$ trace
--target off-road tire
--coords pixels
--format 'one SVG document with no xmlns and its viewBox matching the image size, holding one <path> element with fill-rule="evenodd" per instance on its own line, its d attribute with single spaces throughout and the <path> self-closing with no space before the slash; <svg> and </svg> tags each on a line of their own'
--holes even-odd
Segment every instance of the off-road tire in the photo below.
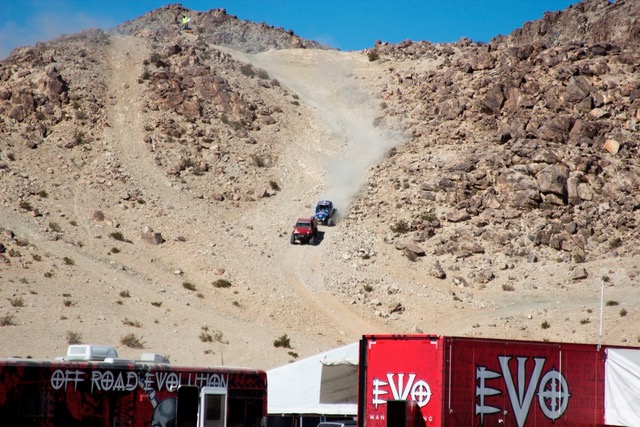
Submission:
<svg viewBox="0 0 640 427">
<path fill-rule="evenodd" d="M 291 234 L 290 238 L 290 242 L 293 246 L 295 244 L 296 240 L 294 235 L 292 234 Z"/>
</svg>

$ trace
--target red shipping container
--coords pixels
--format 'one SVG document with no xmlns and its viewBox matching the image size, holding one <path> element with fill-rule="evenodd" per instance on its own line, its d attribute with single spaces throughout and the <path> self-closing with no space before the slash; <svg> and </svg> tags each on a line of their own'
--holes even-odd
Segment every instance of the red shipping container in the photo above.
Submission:
<svg viewBox="0 0 640 427">
<path fill-rule="evenodd" d="M 504 426 L 508 427 L 543 426 L 604 426 L 604 380 L 606 349 L 593 344 L 578 344 L 419 335 L 365 335 L 361 341 L 360 348 L 358 411 L 359 427 L 387 427 L 386 402 L 392 400 L 413 400 L 419 406 L 426 426 Z"/>
</svg>

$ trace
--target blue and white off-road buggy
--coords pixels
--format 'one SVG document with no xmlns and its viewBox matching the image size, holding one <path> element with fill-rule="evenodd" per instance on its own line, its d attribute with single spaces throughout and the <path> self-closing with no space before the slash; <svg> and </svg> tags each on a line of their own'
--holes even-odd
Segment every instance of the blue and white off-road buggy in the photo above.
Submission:
<svg viewBox="0 0 640 427">
<path fill-rule="evenodd" d="M 327 225 L 331 226 L 335 225 L 334 217 L 336 210 L 334 207 L 332 202 L 327 200 L 322 200 L 317 203 L 315 210 L 315 217 L 319 224 Z"/>
</svg>

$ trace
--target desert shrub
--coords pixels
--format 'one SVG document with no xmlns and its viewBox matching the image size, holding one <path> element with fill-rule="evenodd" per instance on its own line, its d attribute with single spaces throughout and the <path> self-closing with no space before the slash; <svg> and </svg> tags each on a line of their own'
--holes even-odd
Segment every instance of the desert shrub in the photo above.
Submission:
<svg viewBox="0 0 640 427">
<path fill-rule="evenodd" d="M 625 317 L 628 313 L 627 310 L 623 308 L 623 309 L 620 310 L 619 314 L 621 317 Z"/>
<path fill-rule="evenodd" d="M 11 257 L 20 257 L 22 256 L 20 252 L 19 251 L 14 249 L 15 248 L 11 248 L 8 252 L 8 255 Z"/>
<path fill-rule="evenodd" d="M 128 243 L 132 243 L 132 241 L 124 237 L 123 233 L 118 231 L 119 232 L 114 232 L 110 233 L 110 237 L 118 241 L 120 241 Z"/>
<path fill-rule="evenodd" d="M 213 335 L 208 331 L 208 327 L 204 326 L 202 329 L 200 334 L 199 337 L 202 342 L 213 342 Z"/>
<path fill-rule="evenodd" d="M 218 279 L 212 283 L 213 286 L 217 288 L 228 288 L 232 286 L 231 282 L 225 279 Z"/>
<path fill-rule="evenodd" d="M 402 234 L 407 233 L 410 229 L 409 224 L 404 220 L 400 220 L 390 225 L 390 227 L 391 231 L 396 232 Z"/>
<path fill-rule="evenodd" d="M 125 298 L 129 298 L 131 296 L 129 291 L 128 290 L 124 290 L 119 293 L 119 295 L 120 297 Z"/>
<path fill-rule="evenodd" d="M 269 75 L 267 71 L 259 68 L 256 74 L 258 78 L 263 80 L 267 80 L 269 79 Z"/>
<path fill-rule="evenodd" d="M 112 232 L 111 234 L 110 232 L 110 237 L 116 240 L 121 241 L 125 241 L 125 239 L 122 233 L 120 232 Z"/>
<path fill-rule="evenodd" d="M 196 290 L 196 286 L 192 283 L 188 281 L 186 281 L 182 283 L 183 288 L 184 288 L 191 291 L 195 291 Z"/>
<path fill-rule="evenodd" d="M 186 157 L 181 160 L 178 166 L 179 171 L 183 171 L 189 168 L 192 168 L 196 166 L 196 164 L 194 160 L 188 157 Z"/>
<path fill-rule="evenodd" d="M 290 351 L 289 350 L 288 355 L 294 358 L 298 358 L 299 356 L 296 352 Z"/>
<path fill-rule="evenodd" d="M 265 162 L 263 158 L 257 155 L 252 155 L 251 157 L 255 166 L 259 167 L 263 167 L 265 166 Z"/>
<path fill-rule="evenodd" d="M 513 285 L 509 284 L 503 284 L 502 287 L 503 290 L 506 291 L 514 291 L 515 289 Z"/>
<path fill-rule="evenodd" d="M 138 327 L 138 328 L 142 327 L 142 324 L 138 321 L 131 320 L 127 318 L 125 318 L 122 322 L 123 324 L 127 326 Z"/>
<path fill-rule="evenodd" d="M 10 302 L 11 306 L 16 307 L 24 307 L 24 301 L 22 297 L 16 297 L 14 298 L 8 298 L 9 302 Z"/>
<path fill-rule="evenodd" d="M 608 283 L 610 281 L 610 277 L 607 275 L 603 275 L 601 279 L 602 279 L 603 282 Z"/>
<path fill-rule="evenodd" d="M 7 326 L 16 325 L 15 318 L 16 317 L 10 314 L 7 314 L 3 316 L 0 316 L 0 326 Z"/>
<path fill-rule="evenodd" d="M 249 64 L 245 64 L 241 66 L 240 70 L 242 74 L 248 77 L 252 77 L 252 79 L 255 75 L 255 71 L 251 65 Z"/>
<path fill-rule="evenodd" d="M 377 50 L 378 49 L 374 49 L 370 51 L 369 51 L 367 55 L 370 62 L 371 62 L 375 61 L 379 59 L 379 54 Z"/>
<path fill-rule="evenodd" d="M 220 330 L 209 331 L 209 327 L 205 325 L 201 327 L 200 340 L 203 342 L 211 342 L 216 341 L 221 343 L 228 344 L 228 341 L 224 341 L 223 334 Z"/>
<path fill-rule="evenodd" d="M 70 299 L 64 299 L 63 301 L 63 305 L 66 307 L 72 307 L 76 305 L 77 303 L 77 302 Z"/>
<path fill-rule="evenodd" d="M 48 193 L 44 190 L 40 190 L 38 193 L 38 195 L 42 198 L 46 198 L 48 197 Z"/>
<path fill-rule="evenodd" d="M 142 341 L 142 337 L 138 337 L 134 334 L 127 334 L 121 338 L 121 344 L 131 348 L 140 349 L 144 348 L 144 342 Z"/>
<path fill-rule="evenodd" d="M 162 55 L 160 53 L 156 52 L 152 52 L 150 56 L 149 61 L 150 63 L 154 64 L 162 59 Z"/>
<path fill-rule="evenodd" d="M 609 300 L 604 304 L 607 306 L 616 306 L 620 304 L 617 301 L 613 300 Z"/>
<path fill-rule="evenodd" d="M 65 264 L 66 265 L 70 265 L 70 266 L 75 264 L 74 260 L 68 257 L 64 257 L 63 260 Z"/>
<path fill-rule="evenodd" d="M 280 191 L 280 189 L 281 189 L 279 185 L 276 181 L 270 179 L 269 184 L 272 190 L 276 191 Z"/>
<path fill-rule="evenodd" d="M 20 201 L 19 205 L 20 209 L 21 209 L 29 211 L 33 210 L 33 208 L 31 204 L 27 201 Z"/>
<path fill-rule="evenodd" d="M 426 213 L 421 215 L 421 219 L 424 221 L 428 222 L 432 222 L 437 221 L 437 216 L 435 213 L 429 212 L 431 213 Z"/>
<path fill-rule="evenodd" d="M 543 329 L 547 329 L 551 327 L 549 326 L 551 326 L 549 322 L 545 320 L 541 324 L 541 328 Z"/>
<path fill-rule="evenodd" d="M 285 334 L 280 337 L 274 341 L 273 345 L 277 348 L 281 347 L 284 348 L 291 348 L 290 343 L 290 338 Z"/>
<path fill-rule="evenodd" d="M 85 143 L 86 141 L 86 136 L 84 132 L 78 129 L 77 128 L 74 132 L 72 139 L 72 143 L 75 145 L 80 145 Z"/>
<path fill-rule="evenodd" d="M 618 248 L 622 246 L 622 241 L 621 239 L 616 237 L 616 238 L 611 239 L 609 242 L 609 247 L 610 249 L 614 249 Z"/>
<path fill-rule="evenodd" d="M 48 278 L 52 278 L 53 276 L 53 272 L 49 271 L 44 273 L 44 277 Z"/>
<path fill-rule="evenodd" d="M 586 318 L 585 319 L 581 319 L 580 322 L 581 325 L 589 324 L 590 323 L 590 319 Z"/>
<path fill-rule="evenodd" d="M 369 293 L 373 291 L 374 290 L 373 286 L 369 284 L 365 284 L 363 287 L 364 291 Z"/>
<path fill-rule="evenodd" d="M 67 343 L 71 345 L 72 344 L 81 344 L 82 342 L 82 336 L 80 333 L 73 331 L 68 331 L 67 334 Z"/>
<path fill-rule="evenodd" d="M 224 340 L 224 337 L 222 331 L 218 330 L 214 330 L 213 332 L 212 330 L 213 337 L 215 340 L 219 342 L 224 344 L 228 344 L 228 341 Z"/>
<path fill-rule="evenodd" d="M 573 255 L 573 259 L 575 263 L 584 263 L 585 261 L 585 255 L 581 253 L 576 253 Z"/>
<path fill-rule="evenodd" d="M 155 307 L 161 307 L 162 305 L 162 301 L 154 301 L 156 302 L 151 302 L 151 305 Z"/>
<path fill-rule="evenodd" d="M 117 254 L 121 252 L 119 248 L 115 247 L 111 248 L 110 252 L 114 254 Z"/>
</svg>

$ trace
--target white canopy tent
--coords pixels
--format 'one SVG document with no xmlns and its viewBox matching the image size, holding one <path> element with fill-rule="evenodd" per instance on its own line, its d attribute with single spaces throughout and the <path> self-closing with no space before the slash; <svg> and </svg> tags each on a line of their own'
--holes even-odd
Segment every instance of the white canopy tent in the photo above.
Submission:
<svg viewBox="0 0 640 427">
<path fill-rule="evenodd" d="M 608 348 L 605 364 L 605 421 L 606 425 L 625 426 L 640 426 L 640 392 L 640 351 L 633 349 L 620 349 Z"/>
<path fill-rule="evenodd" d="M 286 415 L 290 414 L 331 416 L 355 416 L 357 412 L 357 396 L 359 345 L 356 343 L 323 353 L 280 367 L 267 371 L 268 395 L 268 415 Z"/>
</svg>

